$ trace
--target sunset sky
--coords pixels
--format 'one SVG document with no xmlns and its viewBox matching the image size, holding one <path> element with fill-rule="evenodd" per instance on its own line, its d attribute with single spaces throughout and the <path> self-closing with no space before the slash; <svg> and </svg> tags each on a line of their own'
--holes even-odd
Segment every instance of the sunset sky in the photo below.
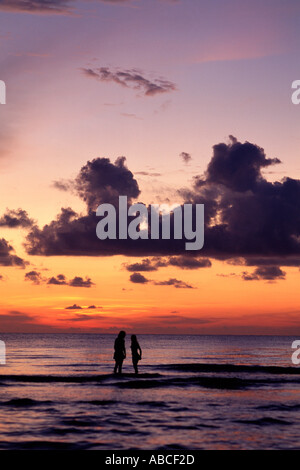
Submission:
<svg viewBox="0 0 300 470">
<path fill-rule="evenodd" d="M 261 334 L 300 334 L 299 270 L 300 262 L 300 106 L 291 104 L 292 82 L 299 79 L 300 21 L 299 0 L 72 0 L 0 0 L 0 79 L 5 81 L 7 90 L 6 104 L 0 106 L 0 332 L 116 332 L 123 328 L 132 333 Z M 105 257 L 95 231 L 81 228 L 94 226 L 92 212 L 97 205 L 125 189 L 132 200 L 147 204 L 204 203 L 207 216 L 204 249 L 193 255 L 160 249 L 159 253 L 115 246 Z M 85 165 L 96 158 L 94 167 Z"/>
</svg>

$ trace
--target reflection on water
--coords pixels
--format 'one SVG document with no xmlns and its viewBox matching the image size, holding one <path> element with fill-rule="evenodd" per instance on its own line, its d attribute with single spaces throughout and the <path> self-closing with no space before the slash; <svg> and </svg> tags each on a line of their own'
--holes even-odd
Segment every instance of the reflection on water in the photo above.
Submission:
<svg viewBox="0 0 300 470">
<path fill-rule="evenodd" d="M 122 377 L 113 375 L 113 346 L 115 335 L 75 335 L 6 334 L 0 338 L 7 343 L 7 364 L 0 367 L 0 448 L 97 449 L 245 449 L 266 448 L 285 449 L 299 447 L 300 421 L 300 369 L 291 364 L 291 343 L 296 338 L 276 337 L 138 335 L 143 351 L 143 358 L 138 379 L 133 373 L 128 342 Z"/>
</svg>

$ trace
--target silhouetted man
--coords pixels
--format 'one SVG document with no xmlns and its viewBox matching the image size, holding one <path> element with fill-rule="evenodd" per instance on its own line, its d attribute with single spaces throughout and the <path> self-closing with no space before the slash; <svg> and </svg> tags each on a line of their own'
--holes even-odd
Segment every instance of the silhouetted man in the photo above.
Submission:
<svg viewBox="0 0 300 470">
<path fill-rule="evenodd" d="M 114 351 L 115 366 L 114 371 L 115 375 L 117 373 L 121 374 L 122 373 L 122 369 L 123 361 L 126 357 L 125 341 L 125 337 L 126 335 L 125 331 L 120 331 L 117 338 L 116 339 L 114 345 Z"/>
</svg>

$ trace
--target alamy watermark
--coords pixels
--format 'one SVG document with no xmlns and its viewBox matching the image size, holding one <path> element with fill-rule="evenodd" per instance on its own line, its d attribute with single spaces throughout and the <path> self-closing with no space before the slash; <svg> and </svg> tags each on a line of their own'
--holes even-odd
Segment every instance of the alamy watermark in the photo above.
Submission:
<svg viewBox="0 0 300 470">
<path fill-rule="evenodd" d="M 0 80 L 0 104 L 6 104 L 6 86 L 4 81 L 2 80 Z"/>
<path fill-rule="evenodd" d="M 6 364 L 6 350 L 5 343 L 2 341 L 0 341 L 0 365 L 2 365 Z"/>
<path fill-rule="evenodd" d="M 294 340 L 292 344 L 292 349 L 296 349 L 293 353 L 291 357 L 292 363 L 295 365 L 299 365 L 300 363 L 300 340 Z"/>
<path fill-rule="evenodd" d="M 96 211 L 96 215 L 102 217 L 96 227 L 96 232 L 97 236 L 100 240 L 104 240 L 108 239 L 113 240 L 125 240 L 129 238 L 133 240 L 143 239 L 144 240 L 169 240 L 172 238 L 175 240 L 186 240 L 185 247 L 186 250 L 199 250 L 203 248 L 204 242 L 204 204 L 186 204 L 170 207 L 164 204 L 160 205 L 156 204 L 152 204 L 148 207 L 142 203 L 136 203 L 128 207 L 127 196 L 119 196 L 118 213 L 114 205 L 107 203 L 99 205 Z M 173 221 L 172 228 L 170 222 Z M 129 221 L 132 217 L 136 217 Z"/>
<path fill-rule="evenodd" d="M 293 104 L 296 105 L 300 104 L 300 80 L 294 80 L 292 84 L 292 89 L 296 89 L 295 90 L 292 94 L 291 99 Z"/>
</svg>

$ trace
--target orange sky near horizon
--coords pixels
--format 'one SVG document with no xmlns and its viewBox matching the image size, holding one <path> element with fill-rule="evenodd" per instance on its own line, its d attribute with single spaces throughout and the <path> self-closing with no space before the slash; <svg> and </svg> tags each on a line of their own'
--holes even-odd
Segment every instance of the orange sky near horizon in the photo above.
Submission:
<svg viewBox="0 0 300 470">
<path fill-rule="evenodd" d="M 300 7 L 295 0 L 282 1 L 237 1 L 193 2 L 135 1 L 112 5 L 101 2 L 72 2 L 78 14 L 73 16 L 67 11 L 59 15 L 41 11 L 36 14 L 13 10 L 0 12 L 0 77 L 7 85 L 7 105 L 0 105 L 0 219 L 7 209 L 24 209 L 40 228 L 54 220 L 63 206 L 84 214 L 87 207 L 74 191 L 59 191 L 52 182 L 74 180 L 88 160 L 105 156 L 113 162 L 120 156 L 126 156 L 126 164 L 142 190 L 138 199 L 148 203 L 182 203 L 178 190 L 191 187 L 194 177 L 204 173 L 211 158 L 213 145 L 227 141 L 232 134 L 241 142 L 249 141 L 264 148 L 267 158 L 278 158 L 283 162 L 271 168 L 263 168 L 263 174 L 268 181 L 280 181 L 285 177 L 300 178 L 299 149 L 299 108 L 291 103 L 291 83 L 299 78 L 298 55 Z M 0 332 L 116 332 L 123 328 L 132 333 L 209 334 L 300 334 L 299 266 L 282 266 L 285 276 L 272 280 L 243 280 L 243 273 L 253 274 L 255 266 L 235 265 L 211 258 L 212 266 L 198 269 L 182 269 L 170 265 L 151 272 L 140 272 L 148 279 L 144 284 L 131 282 L 127 264 L 140 262 L 147 257 L 102 256 L 35 256 L 27 254 L 23 244 L 28 229 L 0 227 L 0 239 L 4 238 L 16 250 L 11 252 L 29 263 L 23 268 L 5 265 L 0 256 Z M 107 82 L 85 76 L 81 69 L 95 69 L 106 66 L 113 74 L 120 70 L 138 73 L 149 82 L 175 85 L 158 94 L 146 96 L 141 85 L 120 85 L 115 78 Z M 92 279 L 92 287 L 75 287 L 68 285 L 75 276 Z M 67 281 L 64 285 L 48 285 L 48 279 L 63 273 Z M 40 284 L 24 279 L 29 271 L 40 272 Z M 186 286 L 154 285 L 171 279 L 177 279 Z M 191 154 L 191 161 L 186 164 L 180 157 L 181 151 Z"/>
<path fill-rule="evenodd" d="M 84 274 L 92 271 L 95 285 L 88 289 L 65 286 L 31 285 L 29 281 L 24 281 L 24 269 L 6 268 L 8 279 L 0 284 L 0 312 L 19 312 L 29 316 L 17 324 L 18 314 L 13 314 L 14 322 L 2 323 L 3 331 L 57 331 L 116 332 L 121 328 L 129 329 L 133 332 L 152 332 L 209 334 L 233 332 L 233 334 L 293 334 L 299 328 L 298 301 L 298 268 L 286 268 L 288 275 L 288 281 L 282 282 L 260 281 L 244 281 L 239 277 L 245 268 L 226 265 L 215 260 L 212 267 L 183 273 L 177 268 L 166 268 L 168 274 L 154 273 L 145 273 L 150 280 L 161 280 L 167 278 L 178 278 L 192 285 L 193 289 L 177 289 L 171 286 L 136 285 L 128 282 L 129 274 L 123 267 L 129 258 L 118 256 L 111 258 L 101 258 L 93 259 L 86 257 L 73 259 L 66 265 L 61 257 L 47 258 L 47 266 L 51 273 L 58 274 L 64 265 L 64 274 L 70 279 L 80 267 Z M 65 308 L 74 304 L 82 308 L 71 310 Z M 95 305 L 96 309 L 88 309 L 90 305 Z M 14 271 L 13 280 L 9 273 Z"/>
</svg>

